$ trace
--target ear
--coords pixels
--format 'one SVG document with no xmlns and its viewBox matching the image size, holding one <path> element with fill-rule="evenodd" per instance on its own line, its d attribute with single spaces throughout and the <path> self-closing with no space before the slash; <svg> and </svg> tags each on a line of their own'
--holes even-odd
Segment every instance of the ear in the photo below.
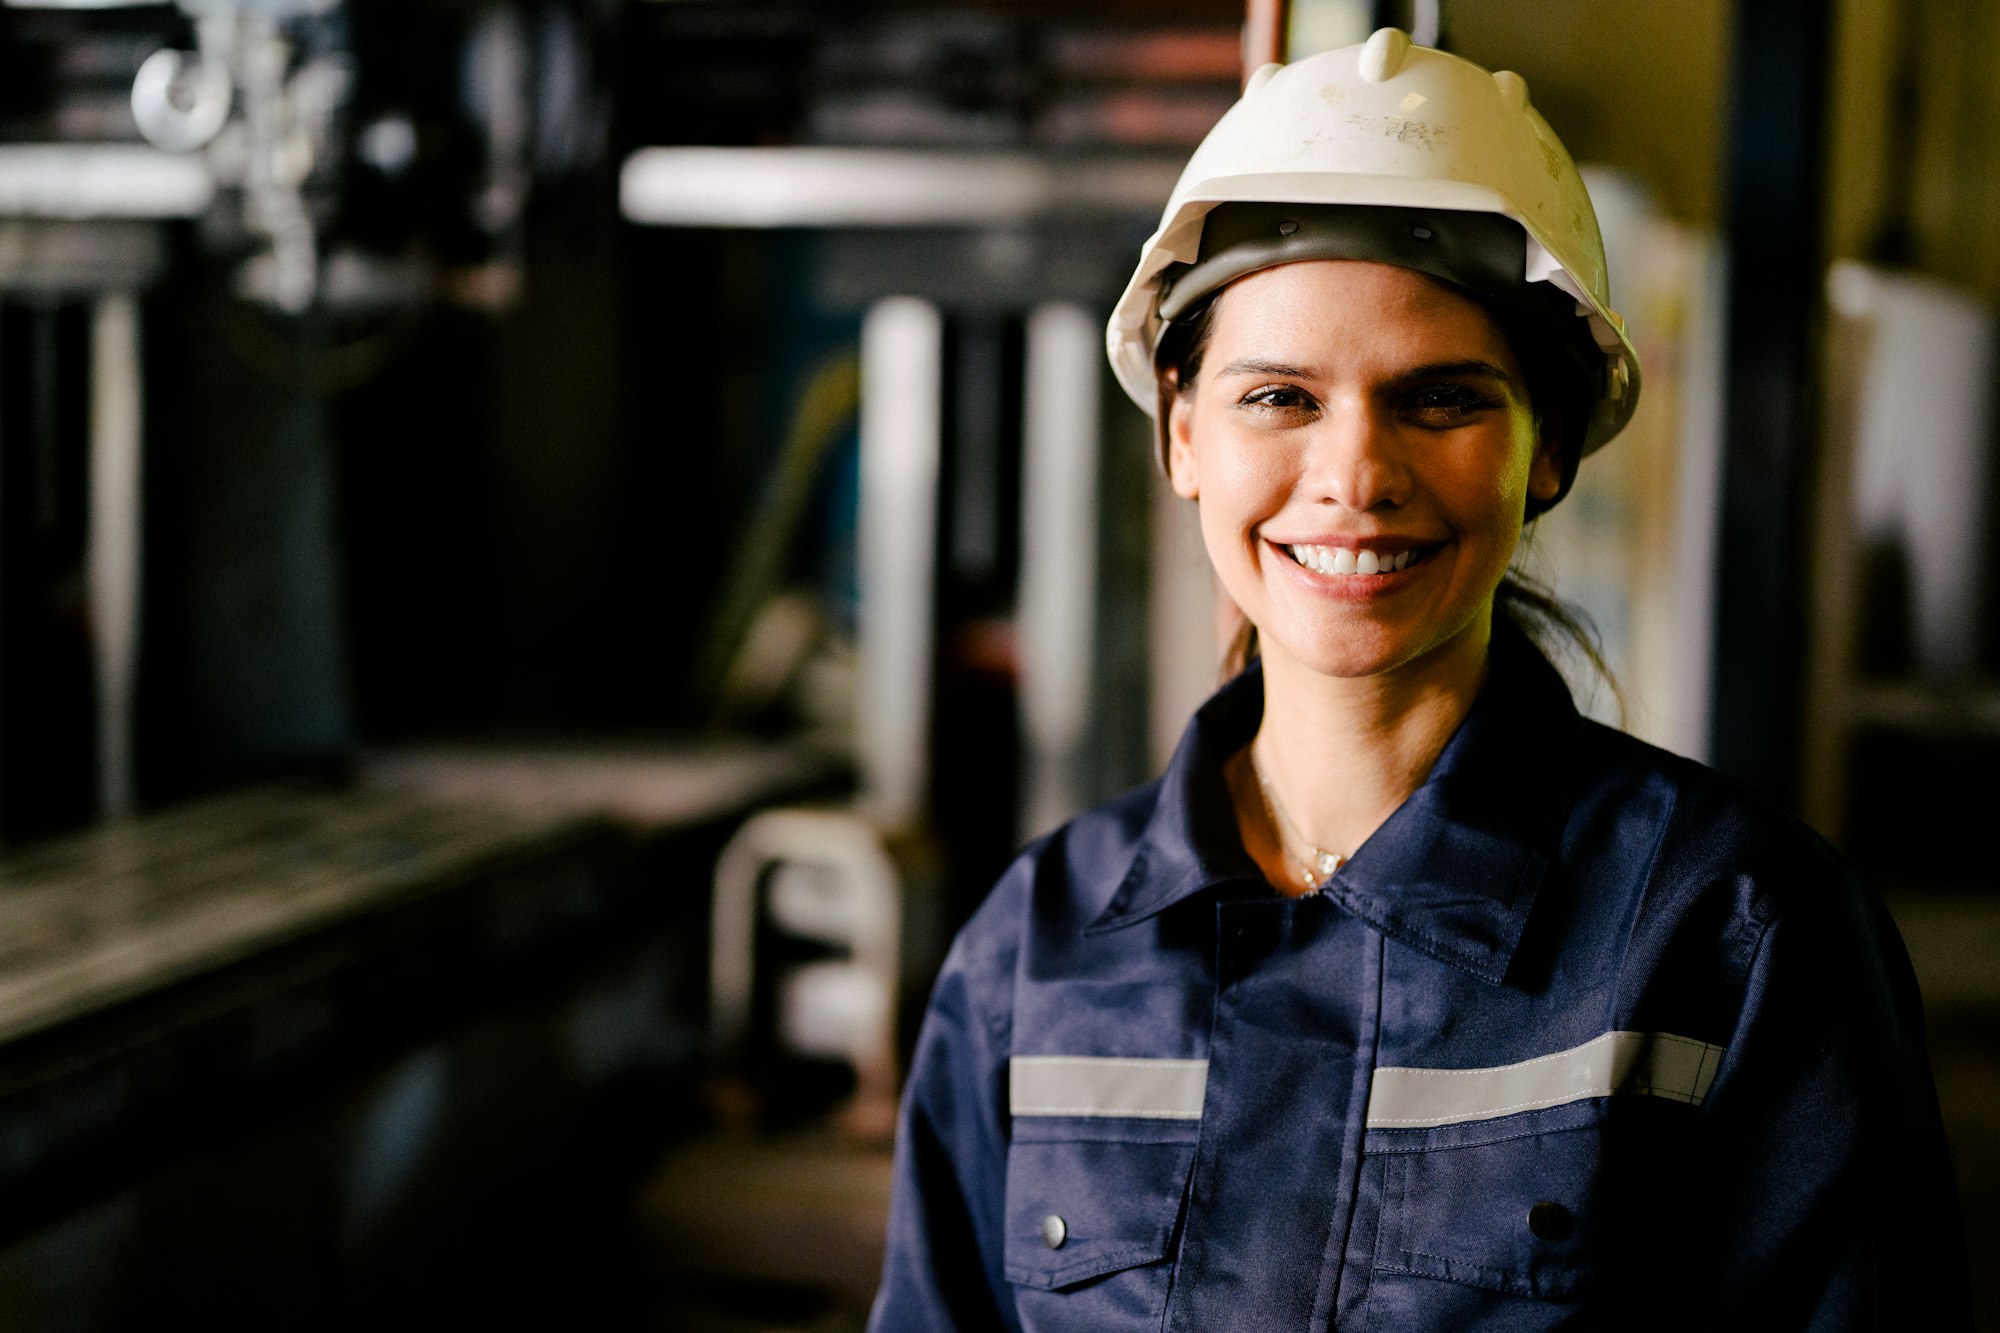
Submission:
<svg viewBox="0 0 2000 1333">
<path fill-rule="evenodd" d="M 1175 493 L 1183 499 L 1198 500 L 1199 492 L 1195 448 L 1192 438 L 1192 396 L 1175 392 L 1163 396 L 1166 400 L 1168 416 L 1166 425 L 1169 481 Z"/>
<path fill-rule="evenodd" d="M 1531 498 L 1542 505 L 1550 504 L 1561 490 L 1563 469 L 1562 458 L 1562 447 L 1555 437 L 1556 433 L 1545 424 L 1537 431 L 1537 443 L 1528 478 L 1528 491 Z"/>
</svg>

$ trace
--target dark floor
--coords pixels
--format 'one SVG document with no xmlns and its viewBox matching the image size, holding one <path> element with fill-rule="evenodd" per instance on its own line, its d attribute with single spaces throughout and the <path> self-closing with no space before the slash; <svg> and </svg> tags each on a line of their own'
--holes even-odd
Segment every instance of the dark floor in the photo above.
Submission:
<svg viewBox="0 0 2000 1333">
<path fill-rule="evenodd" d="M 638 1226 L 657 1296 L 648 1328 L 677 1333 L 860 1333 L 881 1266 L 889 1198 L 890 1154 L 885 1147 L 854 1146 L 827 1134 L 803 1134 L 770 1141 L 724 1134 L 691 1143 L 676 1152 L 653 1178 L 639 1204 Z"/>
<path fill-rule="evenodd" d="M 1975 1311 L 1980 1329 L 2000 1329 L 2000 897 L 1983 894 L 1904 894 L 1891 894 L 1888 902 L 1904 935 L 1924 993 L 1939 1096 L 1955 1158 L 1972 1272 Z"/>
</svg>

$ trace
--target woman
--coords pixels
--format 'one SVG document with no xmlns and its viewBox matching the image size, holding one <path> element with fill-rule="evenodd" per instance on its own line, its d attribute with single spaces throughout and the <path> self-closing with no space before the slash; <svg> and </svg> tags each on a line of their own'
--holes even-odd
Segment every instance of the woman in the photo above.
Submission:
<svg viewBox="0 0 2000 1333">
<path fill-rule="evenodd" d="M 1263 72 L 1194 156 L 1111 324 L 1111 356 L 1126 390 L 1158 416 L 1171 486 L 1194 504 L 1219 580 L 1254 629 L 1256 660 L 1201 709 L 1163 779 L 1086 815 L 1024 852 L 956 942 L 935 990 L 906 1096 L 878 1330 L 1125 1330 L 1955 1327 L 1965 1324 L 1962 1244 L 1912 980 L 1899 940 L 1877 903 L 1812 833 L 1712 773 L 1579 718 L 1561 680 L 1519 627 L 1532 604 L 1505 580 L 1524 522 L 1561 498 L 1581 457 L 1619 431 L 1637 395 L 1637 361 L 1607 300 L 1601 245 L 1581 179 L 1512 74 L 1493 75 L 1385 29 L 1365 44 Z"/>
</svg>

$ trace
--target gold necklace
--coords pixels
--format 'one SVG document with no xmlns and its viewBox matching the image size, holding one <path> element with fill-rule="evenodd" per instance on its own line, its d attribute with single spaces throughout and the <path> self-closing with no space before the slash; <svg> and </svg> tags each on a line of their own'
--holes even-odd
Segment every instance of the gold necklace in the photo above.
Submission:
<svg viewBox="0 0 2000 1333">
<path fill-rule="evenodd" d="M 1257 779 L 1267 812 L 1279 828 L 1281 855 L 1292 856 L 1284 844 L 1287 836 L 1305 847 L 1311 855 L 1309 860 L 1294 858 L 1305 886 L 1314 889 L 1334 875 L 1349 859 L 1347 855 L 1324 850 L 1305 837 L 1290 820 L 1265 776 L 1252 747 L 1250 758 L 1253 770 Z"/>
</svg>

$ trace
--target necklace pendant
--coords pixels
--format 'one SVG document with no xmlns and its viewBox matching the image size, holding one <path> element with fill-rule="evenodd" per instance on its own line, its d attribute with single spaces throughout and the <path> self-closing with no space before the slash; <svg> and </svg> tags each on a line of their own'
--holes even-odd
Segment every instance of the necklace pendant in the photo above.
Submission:
<svg viewBox="0 0 2000 1333">
<path fill-rule="evenodd" d="M 1345 863 L 1347 859 L 1345 856 L 1325 851 L 1317 851 L 1317 867 L 1321 881 L 1332 877 Z"/>
</svg>

